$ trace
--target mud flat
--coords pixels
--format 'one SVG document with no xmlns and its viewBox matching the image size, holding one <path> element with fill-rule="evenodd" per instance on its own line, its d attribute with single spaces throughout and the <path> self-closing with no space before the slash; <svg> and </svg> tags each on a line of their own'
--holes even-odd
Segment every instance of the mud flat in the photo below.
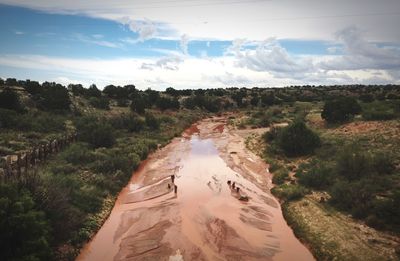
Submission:
<svg viewBox="0 0 400 261">
<path fill-rule="evenodd" d="M 175 138 L 170 144 L 154 153 L 143 163 L 133 176 L 131 181 L 121 192 L 109 218 L 92 240 L 82 250 L 77 260 L 297 260 L 315 260 L 308 250 L 298 241 L 284 219 L 278 201 L 270 194 L 271 178 L 267 164 L 245 148 L 244 139 L 236 132 L 227 128 L 226 119 L 221 117 L 203 120 L 190 128 L 179 138 Z M 240 188 L 238 192 L 227 184 L 228 180 L 235 182 L 235 186 Z M 171 181 L 170 175 L 175 175 L 175 185 Z M 172 190 L 177 185 L 177 194 Z M 248 201 L 239 200 L 247 197 Z"/>
</svg>

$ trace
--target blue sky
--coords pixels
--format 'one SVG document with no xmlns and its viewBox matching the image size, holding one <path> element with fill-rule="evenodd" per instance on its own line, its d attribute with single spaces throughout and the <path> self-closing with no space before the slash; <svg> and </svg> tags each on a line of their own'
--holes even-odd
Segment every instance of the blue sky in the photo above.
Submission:
<svg viewBox="0 0 400 261">
<path fill-rule="evenodd" d="M 56 81 L 64 84 L 80 82 L 86 85 L 96 83 L 101 87 L 110 83 L 122 85 L 132 83 L 143 89 L 148 87 L 162 89 L 171 86 L 178 88 L 241 86 L 281 86 L 299 84 L 399 83 L 400 57 L 400 37 L 392 21 L 400 22 L 399 15 L 391 11 L 397 1 L 388 1 L 386 10 L 381 10 L 381 5 L 364 5 L 365 10 L 355 10 L 351 14 L 351 5 L 344 8 L 339 0 L 336 12 L 317 10 L 293 12 L 289 5 L 281 5 L 260 0 L 235 1 L 231 0 L 221 1 L 181 0 L 140 3 L 133 1 L 116 1 L 113 5 L 100 1 L 89 1 L 82 6 L 74 1 L 53 3 L 45 0 L 12 2 L 0 0 L 0 78 L 13 77 L 43 81 Z M 238 19 L 235 13 L 241 11 L 252 11 L 254 15 L 241 15 Z M 270 8 L 275 8 L 278 16 L 266 16 L 272 13 Z M 227 12 L 217 13 L 220 8 Z"/>
</svg>

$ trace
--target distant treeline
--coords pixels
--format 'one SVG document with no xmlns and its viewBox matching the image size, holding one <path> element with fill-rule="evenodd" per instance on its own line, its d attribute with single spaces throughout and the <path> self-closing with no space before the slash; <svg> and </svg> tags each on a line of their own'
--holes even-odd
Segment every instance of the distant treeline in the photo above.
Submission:
<svg viewBox="0 0 400 261">
<path fill-rule="evenodd" d="M 212 112 L 249 107 L 263 107 L 298 101 L 308 102 L 332 100 L 345 96 L 355 98 L 366 103 L 376 100 L 395 100 L 400 99 L 400 85 L 342 85 L 320 86 L 309 85 L 278 88 L 243 88 L 234 87 L 213 89 L 200 89 L 192 90 L 188 89 L 180 90 L 170 87 L 163 91 L 148 89 L 143 91 L 137 89 L 133 84 L 122 86 L 106 85 L 102 91 L 93 83 L 88 89 L 79 84 L 69 84 L 67 87 L 53 82 L 45 82 L 41 84 L 36 81 L 25 81 L 9 78 L 5 80 L 0 79 L 0 85 L 4 90 L 0 95 L 0 108 L 12 109 L 20 112 L 24 110 L 18 102 L 18 97 L 9 90 L 7 92 L 7 87 L 19 87 L 31 95 L 38 108 L 44 110 L 60 111 L 71 110 L 70 94 L 77 97 L 81 96 L 89 100 L 92 106 L 101 109 L 109 109 L 111 99 L 115 101 L 117 106 L 125 107 L 130 106 L 133 111 L 142 114 L 149 108 L 156 108 L 162 110 L 177 110 L 181 108 L 193 109 L 197 108 Z"/>
</svg>

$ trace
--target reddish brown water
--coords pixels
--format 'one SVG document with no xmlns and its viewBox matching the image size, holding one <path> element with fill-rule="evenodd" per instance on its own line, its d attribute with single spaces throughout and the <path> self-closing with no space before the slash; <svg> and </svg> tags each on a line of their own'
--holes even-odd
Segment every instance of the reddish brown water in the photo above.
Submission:
<svg viewBox="0 0 400 261">
<path fill-rule="evenodd" d="M 312 255 L 295 237 L 283 218 L 279 205 L 269 192 L 270 177 L 265 164 L 259 159 L 244 149 L 238 137 L 228 132 L 220 121 L 204 121 L 186 132 L 186 138 L 177 138 L 163 149 L 152 155 L 149 159 L 135 174 L 130 184 L 121 193 L 109 218 L 91 242 L 85 246 L 78 260 L 313 260 Z M 169 176 L 176 173 L 175 183 L 178 188 L 177 195 L 167 185 L 172 185 Z M 228 180 L 234 181 L 240 188 L 239 194 L 227 184 Z M 249 201 L 239 201 L 239 196 L 247 196 Z M 238 151 L 232 152 L 232 147 Z"/>
</svg>

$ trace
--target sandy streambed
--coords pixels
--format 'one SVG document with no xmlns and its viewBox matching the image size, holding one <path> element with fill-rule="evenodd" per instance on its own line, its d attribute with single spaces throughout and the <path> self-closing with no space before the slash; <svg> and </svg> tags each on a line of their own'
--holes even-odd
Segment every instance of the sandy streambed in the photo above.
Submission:
<svg viewBox="0 0 400 261">
<path fill-rule="evenodd" d="M 185 132 L 180 138 L 176 138 L 167 146 L 151 155 L 134 174 L 130 184 L 121 192 L 111 215 L 90 243 L 83 248 L 77 260 L 298 260 L 313 260 L 312 255 L 295 237 L 283 218 L 280 207 L 276 199 L 270 194 L 271 180 L 267 165 L 259 158 L 245 149 L 244 140 L 237 132 L 227 129 L 225 118 L 213 118 L 201 121 Z M 178 189 L 176 195 L 173 191 L 174 185 L 169 178 L 175 174 L 175 183 Z M 238 192 L 227 184 L 228 179 L 240 188 Z M 248 197 L 249 201 L 240 201 L 240 197 Z"/>
</svg>

